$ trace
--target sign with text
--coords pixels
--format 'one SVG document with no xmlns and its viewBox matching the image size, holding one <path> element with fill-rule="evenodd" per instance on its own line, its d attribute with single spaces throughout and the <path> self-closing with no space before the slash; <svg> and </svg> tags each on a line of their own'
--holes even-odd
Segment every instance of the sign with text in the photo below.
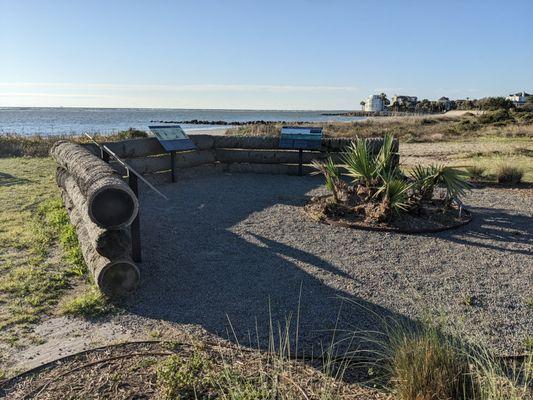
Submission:
<svg viewBox="0 0 533 400">
<path fill-rule="evenodd" d="M 320 150 L 321 148 L 323 134 L 322 132 L 322 128 L 316 127 L 284 126 L 281 131 L 280 141 L 279 144 L 280 148 L 298 149 L 315 150 Z"/>
<path fill-rule="evenodd" d="M 179 125 L 154 125 L 149 127 L 150 131 L 154 134 L 159 141 L 163 148 L 168 152 L 188 150 L 192 150 L 197 149 L 195 145 L 190 139 Z"/>
</svg>

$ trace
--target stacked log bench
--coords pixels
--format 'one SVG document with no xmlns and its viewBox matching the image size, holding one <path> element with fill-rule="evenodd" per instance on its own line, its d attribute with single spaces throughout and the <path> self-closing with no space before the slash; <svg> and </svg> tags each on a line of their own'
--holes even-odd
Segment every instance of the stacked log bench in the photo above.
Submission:
<svg viewBox="0 0 533 400">
<path fill-rule="evenodd" d="M 76 230 L 83 256 L 95 282 L 103 292 L 113 294 L 133 291 L 139 283 L 139 271 L 131 256 L 131 238 L 128 228 L 137 216 L 139 206 L 137 197 L 122 178 L 126 173 L 123 166 L 102 154 L 102 148 L 92 144 L 81 145 L 66 141 L 59 141 L 49 151 L 58 164 L 56 180 L 71 221 Z M 298 175 L 299 150 L 280 150 L 278 137 L 243 137 L 200 135 L 190 135 L 191 140 L 197 145 L 197 150 L 175 153 L 174 166 L 177 171 L 209 164 L 220 171 L 233 172 Z M 154 183 L 171 182 L 171 158 L 155 138 L 145 138 L 103 143 L 114 153 L 139 173 Z M 306 151 L 303 156 L 304 174 L 313 170 L 309 164 L 314 160 L 322 160 L 330 156 L 337 161 L 342 160 L 342 151 L 351 143 L 351 139 L 336 139 L 324 138 L 321 151 Z M 378 152 L 384 141 L 380 138 L 367 139 L 367 144 L 374 153 Z M 398 141 L 393 144 L 398 150 Z"/>
<path fill-rule="evenodd" d="M 196 144 L 198 150 L 176 153 L 174 160 L 174 166 L 177 171 L 207 164 L 217 168 L 221 171 L 233 173 L 256 173 L 297 175 L 299 156 L 297 150 L 291 150 L 279 149 L 279 137 L 220 136 L 204 135 L 190 135 L 190 139 Z M 107 147 L 124 160 L 133 168 L 154 183 L 163 183 L 171 181 L 171 156 L 163 150 L 156 138 L 145 138 L 106 143 Z M 310 165 L 313 160 L 323 160 L 329 156 L 335 161 L 339 161 L 343 158 L 341 152 L 351 143 L 352 139 L 344 138 L 324 138 L 322 142 L 322 149 L 318 151 L 305 151 L 303 155 L 304 173 L 315 171 Z M 367 138 L 367 145 L 375 152 L 380 150 L 382 143 L 382 138 Z M 120 175 L 126 173 L 119 163 L 110 163 Z M 95 154 L 100 154 L 98 147 L 94 145 L 86 145 Z M 399 142 L 395 141 L 396 150 Z"/>
<path fill-rule="evenodd" d="M 133 291 L 139 283 L 139 270 L 131 258 L 131 240 L 128 228 L 137 215 L 139 206 L 138 199 L 121 177 L 111 166 L 82 146 L 68 141 L 59 141 L 51 148 L 50 153 L 57 163 L 56 180 L 71 222 L 75 227 L 83 256 L 96 284 L 104 292 L 111 295 Z"/>
</svg>

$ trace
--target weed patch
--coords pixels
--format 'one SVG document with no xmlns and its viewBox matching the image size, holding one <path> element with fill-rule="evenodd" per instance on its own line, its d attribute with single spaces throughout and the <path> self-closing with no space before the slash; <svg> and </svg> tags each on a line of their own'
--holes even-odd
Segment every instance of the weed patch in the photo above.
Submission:
<svg viewBox="0 0 533 400">
<path fill-rule="evenodd" d="M 100 292 L 97 287 L 92 286 L 88 291 L 72 299 L 67 301 L 62 305 L 61 310 L 62 314 L 88 318 L 96 318 L 110 313 L 114 311 L 114 307 L 109 302 L 105 295 Z"/>
</svg>

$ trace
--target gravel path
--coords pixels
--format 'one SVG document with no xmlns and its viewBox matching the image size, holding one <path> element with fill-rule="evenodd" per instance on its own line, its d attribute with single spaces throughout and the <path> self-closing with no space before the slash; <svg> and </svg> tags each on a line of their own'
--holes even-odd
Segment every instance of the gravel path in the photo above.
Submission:
<svg viewBox="0 0 533 400">
<path fill-rule="evenodd" d="M 216 173 L 183 178 L 174 184 L 159 187 L 171 199 L 167 202 L 144 189 L 141 199 L 144 261 L 141 265 L 142 285 L 127 309 L 132 313 L 120 317 L 122 325 L 134 325 L 147 318 L 166 321 L 183 326 L 199 326 L 214 334 L 234 336 L 240 341 L 265 344 L 269 331 L 269 319 L 274 322 L 274 330 L 291 313 L 293 330 L 299 309 L 299 331 L 301 345 L 314 344 L 327 337 L 337 322 L 340 328 L 370 329 L 377 326 L 375 313 L 409 321 L 428 315 L 442 316 L 450 330 L 465 332 L 470 338 L 482 340 L 505 354 L 522 352 L 525 338 L 533 334 L 533 229 L 531 215 L 533 201 L 532 190 L 476 189 L 465 201 L 475 213 L 474 222 L 458 230 L 422 236 L 360 231 L 317 224 L 300 211 L 307 197 L 321 192 L 322 180 L 318 177 L 298 177 Z M 340 313 L 341 297 L 360 305 L 344 304 Z"/>
</svg>

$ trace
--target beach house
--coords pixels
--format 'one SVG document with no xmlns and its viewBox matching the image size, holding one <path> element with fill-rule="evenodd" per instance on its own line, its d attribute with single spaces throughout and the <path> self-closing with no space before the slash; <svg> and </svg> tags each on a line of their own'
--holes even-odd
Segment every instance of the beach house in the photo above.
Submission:
<svg viewBox="0 0 533 400">
<path fill-rule="evenodd" d="M 364 111 L 377 112 L 385 111 L 385 105 L 383 99 L 380 95 L 370 95 L 364 103 L 363 108 Z"/>
<path fill-rule="evenodd" d="M 511 101 L 517 106 L 521 106 L 525 104 L 527 99 L 527 97 L 531 96 L 531 94 L 529 94 L 524 91 L 518 93 L 507 95 L 506 99 Z"/>
<path fill-rule="evenodd" d="M 391 102 L 392 104 L 396 103 L 399 105 L 403 105 L 416 104 L 417 102 L 417 96 L 396 95 L 395 95 L 391 97 Z"/>
</svg>

